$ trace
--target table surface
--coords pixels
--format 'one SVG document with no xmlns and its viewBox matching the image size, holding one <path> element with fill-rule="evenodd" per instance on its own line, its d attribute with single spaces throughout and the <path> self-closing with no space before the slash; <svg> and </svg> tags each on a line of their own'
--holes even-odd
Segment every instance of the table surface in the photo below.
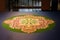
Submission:
<svg viewBox="0 0 60 40">
<path fill-rule="evenodd" d="M 60 27 L 60 12 L 8 12 L 4 13 L 0 13 L 0 40 L 59 40 Z M 21 14 L 37 14 L 42 16 L 46 16 L 54 20 L 56 24 L 54 28 L 51 30 L 43 32 L 35 33 L 30 34 L 20 33 L 10 31 L 4 28 L 3 29 L 2 22 L 7 18 L 11 18 L 9 17 L 20 15 Z"/>
</svg>

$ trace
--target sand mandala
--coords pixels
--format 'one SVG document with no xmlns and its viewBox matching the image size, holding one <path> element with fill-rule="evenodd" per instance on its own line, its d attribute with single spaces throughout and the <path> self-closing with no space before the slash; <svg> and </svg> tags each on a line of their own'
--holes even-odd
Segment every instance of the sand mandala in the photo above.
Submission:
<svg viewBox="0 0 60 40">
<path fill-rule="evenodd" d="M 53 24 L 55 22 L 53 20 L 46 18 L 42 16 L 29 15 L 25 15 L 21 16 L 17 16 L 10 19 L 5 20 L 3 23 L 8 25 L 8 27 L 14 30 L 14 29 L 18 30 L 22 30 L 20 31 L 27 33 L 31 33 L 36 32 L 36 31 L 41 29 L 45 29 L 49 27 L 49 24 Z"/>
</svg>

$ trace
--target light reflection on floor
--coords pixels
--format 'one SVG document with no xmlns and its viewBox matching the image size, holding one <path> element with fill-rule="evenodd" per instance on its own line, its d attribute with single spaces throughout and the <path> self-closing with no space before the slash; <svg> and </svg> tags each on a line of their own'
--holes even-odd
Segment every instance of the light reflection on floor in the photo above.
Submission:
<svg viewBox="0 0 60 40">
<path fill-rule="evenodd" d="M 41 11 L 41 9 L 19 9 L 19 12 L 37 12 Z"/>
</svg>

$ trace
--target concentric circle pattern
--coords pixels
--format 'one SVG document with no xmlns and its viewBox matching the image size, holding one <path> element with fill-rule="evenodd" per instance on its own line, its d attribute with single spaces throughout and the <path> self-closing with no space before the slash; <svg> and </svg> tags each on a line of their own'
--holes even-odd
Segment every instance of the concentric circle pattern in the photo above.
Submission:
<svg viewBox="0 0 60 40">
<path fill-rule="evenodd" d="M 49 26 L 47 25 L 54 23 L 54 21 L 49 19 L 44 18 L 46 17 L 40 16 L 29 15 L 25 15 L 23 16 L 17 16 L 11 19 L 8 19 L 3 22 L 3 23 L 8 24 L 10 28 L 20 30 L 27 33 L 31 33 L 36 31 L 40 29 L 45 29 Z"/>
</svg>

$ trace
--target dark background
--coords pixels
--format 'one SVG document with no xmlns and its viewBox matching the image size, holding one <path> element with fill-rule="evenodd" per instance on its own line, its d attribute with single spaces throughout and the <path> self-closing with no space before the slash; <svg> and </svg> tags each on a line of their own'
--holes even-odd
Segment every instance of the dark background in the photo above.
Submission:
<svg viewBox="0 0 60 40">
<path fill-rule="evenodd" d="M 50 10 L 51 9 L 52 11 L 57 11 L 57 10 L 60 10 L 60 0 L 52 0 L 51 5 L 53 6 L 50 8 L 50 4 L 49 5 L 50 1 L 49 0 L 42 0 L 44 2 L 42 3 L 42 10 Z M 9 2 L 12 1 L 12 0 L 0 0 L 0 12 L 10 11 L 11 8 L 10 8 L 11 5 L 10 4 Z M 16 4 L 13 1 L 14 5 Z M 13 7 L 14 9 L 16 9 Z M 14 1 L 14 0 L 13 0 Z M 16 1 L 16 0 L 15 0 Z M 12 5 L 13 6 L 13 5 Z"/>
<path fill-rule="evenodd" d="M 29 12 L 31 13 L 27 12 L 28 13 L 22 12 L 24 13 L 20 12 L 8 12 L 4 13 L 0 13 L 0 40 L 60 40 L 60 12 Z M 42 16 L 46 16 L 54 20 L 56 24 L 54 28 L 51 30 L 50 30 L 43 32 L 36 33 L 28 34 L 15 32 L 10 31 L 4 28 L 3 29 L 2 22 L 7 18 L 11 18 L 9 17 L 20 15 L 21 14 L 38 14 Z"/>
</svg>

